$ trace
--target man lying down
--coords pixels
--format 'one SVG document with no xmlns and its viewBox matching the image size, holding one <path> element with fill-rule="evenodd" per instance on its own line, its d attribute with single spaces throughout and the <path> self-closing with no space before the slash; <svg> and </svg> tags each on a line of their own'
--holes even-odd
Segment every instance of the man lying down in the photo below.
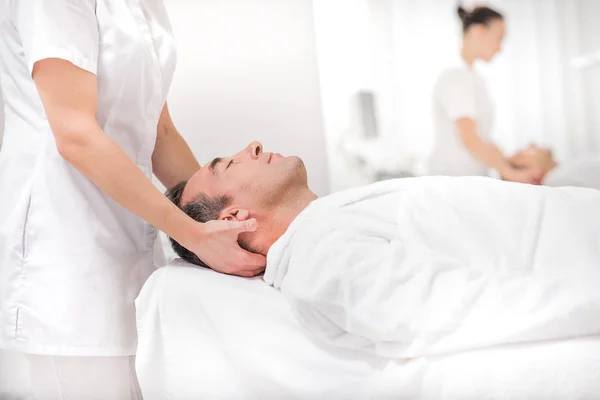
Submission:
<svg viewBox="0 0 600 400">
<path fill-rule="evenodd" d="M 197 221 L 214 219 L 241 220 L 257 218 L 258 231 L 239 235 L 242 247 L 268 256 L 264 280 L 282 292 L 301 323 L 312 335 L 338 346 L 350 347 L 388 357 L 406 358 L 440 354 L 503 344 L 563 339 L 600 333 L 600 191 L 580 188 L 553 188 L 525 185 L 484 178 L 425 177 L 387 181 L 319 198 L 307 187 L 307 173 L 300 158 L 264 152 L 260 143 L 254 142 L 235 156 L 216 159 L 168 193 L 169 198 Z M 172 243 L 179 256 L 194 264 L 203 265 L 202 261 L 176 243 Z"/>
</svg>

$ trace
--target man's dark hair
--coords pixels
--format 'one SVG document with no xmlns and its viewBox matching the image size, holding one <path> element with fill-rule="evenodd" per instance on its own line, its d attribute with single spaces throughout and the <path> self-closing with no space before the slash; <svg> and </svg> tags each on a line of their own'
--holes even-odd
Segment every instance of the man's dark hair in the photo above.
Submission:
<svg viewBox="0 0 600 400">
<path fill-rule="evenodd" d="M 498 19 L 503 20 L 502 14 L 490 8 L 481 6 L 477 7 L 470 12 L 466 10 L 461 6 L 459 6 L 457 12 L 462 22 L 463 28 L 463 32 L 467 32 L 470 26 L 478 24 L 482 24 L 488 26 L 491 21 Z"/>
<path fill-rule="evenodd" d="M 182 206 L 182 197 L 187 181 L 183 181 L 174 186 L 165 193 L 168 199 L 178 207 L 186 214 L 196 221 L 203 223 L 213 220 L 217 220 L 222 210 L 230 204 L 232 200 L 230 196 L 221 196 L 211 197 L 203 193 L 199 194 L 186 204 Z M 169 239 L 173 249 L 179 257 L 188 262 L 204 267 L 209 268 L 204 262 L 191 251 L 186 248 L 170 237 Z"/>
</svg>

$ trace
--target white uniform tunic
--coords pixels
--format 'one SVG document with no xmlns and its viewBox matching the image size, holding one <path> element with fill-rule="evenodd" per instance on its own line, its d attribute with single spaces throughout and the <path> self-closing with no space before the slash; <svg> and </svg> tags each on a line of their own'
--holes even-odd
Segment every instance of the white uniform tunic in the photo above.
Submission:
<svg viewBox="0 0 600 400">
<path fill-rule="evenodd" d="M 434 175 L 459 176 L 483 176 L 488 175 L 488 168 L 475 158 L 464 145 L 457 130 L 456 121 L 462 118 L 470 118 L 476 121 L 478 135 L 484 140 L 488 141 L 491 137 L 493 118 L 493 105 L 483 79 L 476 73 L 474 69 L 463 62 L 459 67 L 447 69 L 442 73 L 435 86 L 434 95 L 435 145 L 429 164 L 429 174 Z"/>
<path fill-rule="evenodd" d="M 35 62 L 47 58 L 65 59 L 79 67 L 97 75 L 99 95 L 97 119 L 104 132 L 121 147 L 148 177 L 152 175 L 151 157 L 155 144 L 157 124 L 171 82 L 176 60 L 170 24 L 162 0 L 0 0 L 0 76 L 5 102 L 6 127 L 3 148 L 0 154 L 0 348 L 36 354 L 66 355 L 123 356 L 136 354 L 136 334 L 134 300 L 145 280 L 153 270 L 153 247 L 156 235 L 155 229 L 118 205 L 59 155 L 31 74 Z"/>
</svg>

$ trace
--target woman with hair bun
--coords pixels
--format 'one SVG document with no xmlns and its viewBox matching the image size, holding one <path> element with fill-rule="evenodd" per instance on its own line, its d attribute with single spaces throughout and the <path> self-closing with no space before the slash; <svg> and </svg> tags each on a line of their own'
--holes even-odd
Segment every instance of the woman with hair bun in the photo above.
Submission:
<svg viewBox="0 0 600 400">
<path fill-rule="evenodd" d="M 434 88 L 435 133 L 436 139 L 435 148 L 429 163 L 429 173 L 433 175 L 466 176 L 484 176 L 489 174 L 490 170 L 494 170 L 504 179 L 525 183 L 538 184 L 542 174 L 532 169 L 517 169 L 491 140 L 493 120 L 493 105 L 484 81 L 476 71 L 474 65 L 475 61 L 490 62 L 500 50 L 505 33 L 504 17 L 499 12 L 487 7 L 479 6 L 468 12 L 462 7 L 458 7 L 458 15 L 461 21 L 463 35 L 459 66 L 443 71 Z"/>
</svg>

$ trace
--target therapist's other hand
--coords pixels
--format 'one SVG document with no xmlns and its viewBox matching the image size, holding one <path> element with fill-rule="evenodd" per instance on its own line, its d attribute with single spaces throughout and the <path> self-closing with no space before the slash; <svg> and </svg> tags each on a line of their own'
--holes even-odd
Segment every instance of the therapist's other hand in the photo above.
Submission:
<svg viewBox="0 0 600 400">
<path fill-rule="evenodd" d="M 529 184 L 540 185 L 543 177 L 543 173 L 540 169 L 534 168 L 525 168 L 521 169 L 515 168 L 511 168 L 501 174 L 503 179 L 509 181 L 522 183 Z"/>
<path fill-rule="evenodd" d="M 255 219 L 250 219 L 245 221 L 212 220 L 203 224 L 203 231 L 200 239 L 194 247 L 190 249 L 205 263 L 214 270 L 221 273 L 246 277 L 252 277 L 257 275 L 264 271 L 266 263 L 266 258 L 261 255 L 249 252 L 241 248 L 238 243 L 238 236 L 242 233 L 255 231 L 257 223 Z"/>
</svg>

